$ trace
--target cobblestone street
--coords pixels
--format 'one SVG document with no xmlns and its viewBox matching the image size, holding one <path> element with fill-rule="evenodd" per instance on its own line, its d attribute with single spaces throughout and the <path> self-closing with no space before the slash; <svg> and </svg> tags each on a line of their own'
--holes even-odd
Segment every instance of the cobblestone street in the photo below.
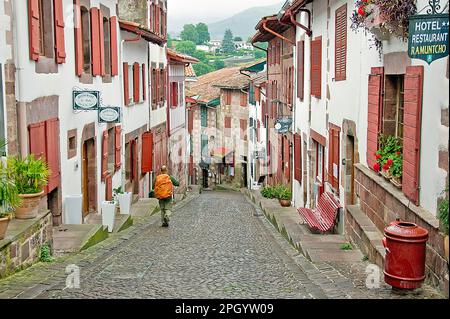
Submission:
<svg viewBox="0 0 450 319">
<path fill-rule="evenodd" d="M 344 272 L 351 278 L 347 278 L 338 271 L 339 267 L 326 264 L 314 265 L 295 250 L 289 244 L 251 203 L 239 192 L 205 192 L 175 207 L 170 228 L 160 228 L 159 213 L 125 231 L 116 238 L 111 238 L 78 254 L 47 264 L 38 264 L 0 282 L 0 298 L 291 298 L 400 298 L 386 287 L 370 290 L 364 287 L 364 262 Z M 67 289 L 65 267 L 71 263 L 80 267 L 80 289 Z M 406 298 L 428 298 L 438 297 L 433 290 L 425 287 L 422 295 Z M 356 274 L 351 272 L 355 269 L 359 269 Z"/>
</svg>

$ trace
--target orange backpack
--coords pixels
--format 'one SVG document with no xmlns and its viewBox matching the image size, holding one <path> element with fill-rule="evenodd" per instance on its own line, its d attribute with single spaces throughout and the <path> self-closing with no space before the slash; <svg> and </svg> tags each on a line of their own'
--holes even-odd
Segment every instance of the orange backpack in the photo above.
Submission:
<svg viewBox="0 0 450 319">
<path fill-rule="evenodd" d="M 159 199 L 165 199 L 171 197 L 173 192 L 173 185 L 170 176 L 166 174 L 161 174 L 156 177 L 154 193 L 156 198 Z"/>
</svg>

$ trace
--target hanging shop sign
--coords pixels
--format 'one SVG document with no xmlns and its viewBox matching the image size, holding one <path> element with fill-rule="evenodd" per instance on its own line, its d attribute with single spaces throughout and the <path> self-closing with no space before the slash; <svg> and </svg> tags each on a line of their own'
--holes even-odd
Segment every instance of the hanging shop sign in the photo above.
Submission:
<svg viewBox="0 0 450 319">
<path fill-rule="evenodd" d="M 98 119 L 99 123 L 120 123 L 120 108 L 118 107 L 113 107 L 107 106 L 109 107 L 102 107 L 98 109 Z"/>
<path fill-rule="evenodd" d="M 284 134 L 288 133 L 293 121 L 292 118 L 293 117 L 285 117 L 281 118 L 278 118 L 275 123 L 274 127 L 279 134 Z"/>
<path fill-rule="evenodd" d="M 429 64 L 438 59 L 448 56 L 449 52 L 449 14 L 433 14 L 429 15 L 414 15 L 410 17 L 409 25 L 408 53 L 410 58 L 424 60 Z"/>
<path fill-rule="evenodd" d="M 73 109 L 76 110 L 97 110 L 99 107 L 99 92 L 97 91 L 73 91 Z"/>
</svg>

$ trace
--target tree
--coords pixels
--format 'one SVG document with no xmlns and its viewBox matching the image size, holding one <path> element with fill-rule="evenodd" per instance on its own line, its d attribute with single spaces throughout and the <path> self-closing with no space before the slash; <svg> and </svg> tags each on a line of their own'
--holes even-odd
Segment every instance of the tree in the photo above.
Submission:
<svg viewBox="0 0 450 319">
<path fill-rule="evenodd" d="M 196 52 L 196 46 L 194 42 L 190 41 L 179 41 L 176 45 L 176 51 L 189 55 L 194 55 Z"/>
<path fill-rule="evenodd" d="M 205 63 L 201 62 L 201 63 L 194 64 L 193 67 L 197 76 L 200 76 L 211 72 L 214 71 L 214 68 L 211 66 Z"/>
<path fill-rule="evenodd" d="M 184 25 L 184 26 L 180 36 L 183 41 L 190 41 L 196 44 L 199 42 L 199 36 L 197 32 L 196 26 L 193 24 L 188 24 Z"/>
<path fill-rule="evenodd" d="M 215 59 L 214 62 L 214 66 L 216 70 L 222 69 L 226 66 L 225 65 L 224 61 L 219 59 Z"/>
<path fill-rule="evenodd" d="M 233 35 L 231 30 L 229 29 L 228 28 L 225 32 L 222 44 L 222 49 L 225 54 L 233 54 L 235 51 L 235 47 L 233 41 Z"/>
<path fill-rule="evenodd" d="M 203 44 L 207 44 L 210 40 L 210 35 L 208 27 L 205 23 L 199 23 L 196 25 L 196 29 L 198 36 L 198 40 L 197 44 L 201 45 Z"/>
<path fill-rule="evenodd" d="M 254 51 L 254 55 L 255 59 L 259 59 L 266 58 L 266 52 L 258 49 L 255 49 Z"/>
<path fill-rule="evenodd" d="M 234 36 L 234 41 L 237 42 L 242 42 L 243 41 L 242 37 L 238 36 L 236 36 L 235 38 Z"/>
</svg>

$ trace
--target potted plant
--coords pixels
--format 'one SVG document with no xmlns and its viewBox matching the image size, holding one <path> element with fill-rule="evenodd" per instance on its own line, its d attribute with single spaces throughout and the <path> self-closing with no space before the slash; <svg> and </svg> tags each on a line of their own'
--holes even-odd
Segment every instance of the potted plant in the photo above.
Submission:
<svg viewBox="0 0 450 319">
<path fill-rule="evenodd" d="M 14 209 L 20 204 L 20 199 L 17 188 L 13 181 L 8 178 L 8 169 L 6 165 L 0 160 L 0 240 L 4 238 L 6 233 L 7 228 L 12 217 Z"/>
<path fill-rule="evenodd" d="M 108 230 L 108 232 L 112 232 L 113 230 L 115 217 L 116 207 L 116 202 L 114 201 L 103 201 L 101 206 L 102 220 L 102 224 L 103 226 L 107 226 Z"/>
<path fill-rule="evenodd" d="M 47 184 L 47 182 L 50 172 L 47 163 L 43 160 L 35 158 L 33 154 L 29 154 L 24 160 L 16 157 L 8 157 L 7 162 L 9 176 L 14 182 L 17 188 L 22 201 L 21 205 L 16 208 L 15 215 L 16 219 L 28 219 L 35 218 L 38 214 L 38 210 L 41 197 L 44 192 L 44 188 Z"/>
<path fill-rule="evenodd" d="M 292 195 L 291 190 L 286 187 L 282 185 L 280 185 L 277 190 L 277 197 L 281 206 L 284 207 L 290 207 L 291 205 L 291 201 Z"/>
<path fill-rule="evenodd" d="M 438 216 L 441 222 L 442 227 L 445 235 L 444 244 L 444 249 L 447 262 L 449 261 L 449 205 L 448 188 L 443 192 L 445 193 L 445 197 L 440 203 L 438 209 Z"/>
<path fill-rule="evenodd" d="M 119 204 L 120 214 L 129 215 L 131 211 L 132 193 L 133 192 L 125 192 L 123 191 L 121 186 L 117 188 L 113 189 L 114 195 Z"/>
<path fill-rule="evenodd" d="M 395 186 L 400 189 L 402 188 L 402 182 L 403 162 L 403 157 L 401 152 L 397 151 L 392 157 L 392 163 L 390 167 L 390 172 L 392 176 L 391 183 Z"/>
<path fill-rule="evenodd" d="M 376 159 L 376 163 L 373 168 L 388 180 L 393 179 L 393 170 L 392 166 L 395 165 L 395 171 L 397 175 L 401 174 L 402 168 L 402 157 L 401 159 L 402 148 L 399 139 L 394 136 L 379 134 L 378 141 L 380 148 L 375 154 Z"/>
</svg>

